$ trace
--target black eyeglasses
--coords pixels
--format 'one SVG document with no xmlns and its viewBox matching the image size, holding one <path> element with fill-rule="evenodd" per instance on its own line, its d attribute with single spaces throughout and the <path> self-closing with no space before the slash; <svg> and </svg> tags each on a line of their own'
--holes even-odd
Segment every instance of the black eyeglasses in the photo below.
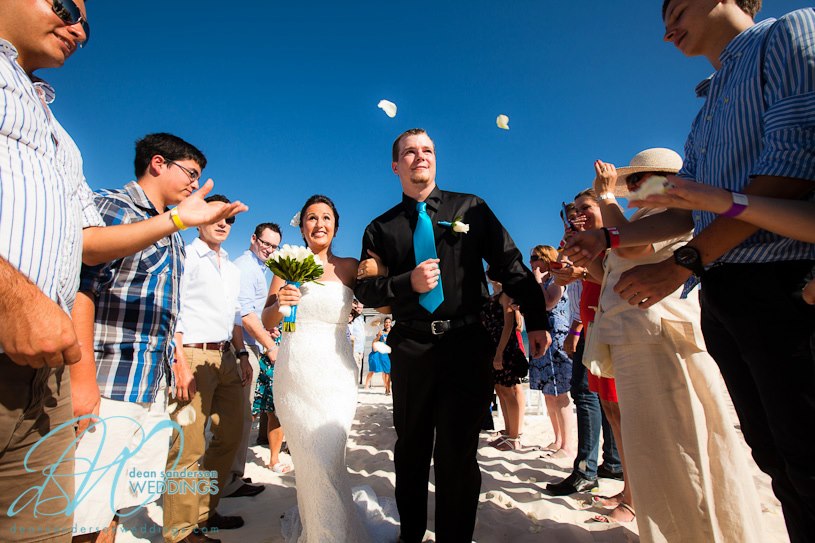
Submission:
<svg viewBox="0 0 815 543">
<path fill-rule="evenodd" d="M 236 218 L 233 216 L 225 219 L 225 222 L 229 225 L 233 225 L 235 222 Z"/>
<path fill-rule="evenodd" d="M 169 165 L 173 165 L 179 168 L 186 173 L 192 182 L 197 182 L 200 177 L 200 172 L 193 169 L 187 168 L 178 163 L 174 161 L 165 161 Z M 234 223 L 234 217 L 233 220 Z"/>
<path fill-rule="evenodd" d="M 664 176 L 669 175 L 665 172 L 661 172 L 649 171 L 647 172 L 639 172 L 633 173 L 627 176 L 625 182 L 628 187 L 635 186 L 647 175 L 659 175 Z"/>
<path fill-rule="evenodd" d="M 278 249 L 280 245 L 276 245 L 256 237 L 256 239 L 261 245 L 263 247 L 267 249 L 270 249 L 274 251 Z"/>
<path fill-rule="evenodd" d="M 542 259 L 540 256 L 536 255 L 531 255 L 529 259 L 531 263 L 532 262 L 535 262 Z"/>
<path fill-rule="evenodd" d="M 90 29 L 89 24 L 85 16 L 84 17 L 79 8 L 73 0 L 52 0 L 52 9 L 57 16 L 64 22 L 69 25 L 81 24 L 85 35 L 85 40 L 78 45 L 83 48 L 88 42 L 90 37 Z"/>
</svg>

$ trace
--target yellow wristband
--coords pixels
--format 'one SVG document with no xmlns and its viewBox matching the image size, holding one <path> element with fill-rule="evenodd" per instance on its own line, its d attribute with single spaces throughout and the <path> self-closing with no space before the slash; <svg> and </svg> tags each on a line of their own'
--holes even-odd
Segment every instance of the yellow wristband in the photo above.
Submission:
<svg viewBox="0 0 815 543">
<path fill-rule="evenodd" d="M 179 216 L 177 208 L 173 208 L 170 212 L 171 218 L 176 227 L 180 230 L 185 230 L 187 227 L 183 222 Z"/>
</svg>

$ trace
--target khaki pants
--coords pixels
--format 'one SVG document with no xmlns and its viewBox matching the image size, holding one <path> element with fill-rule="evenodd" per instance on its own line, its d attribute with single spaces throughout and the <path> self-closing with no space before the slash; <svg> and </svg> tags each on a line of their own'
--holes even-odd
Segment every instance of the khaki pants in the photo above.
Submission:
<svg viewBox="0 0 815 543">
<path fill-rule="evenodd" d="M 626 457 L 627 481 L 632 491 L 641 542 L 721 542 L 758 543 L 764 541 L 760 506 L 743 442 L 738 436 L 728 415 L 725 394 L 716 364 L 706 352 L 682 356 L 676 353 L 682 349 L 667 339 L 660 344 L 610 345 L 620 406 L 623 442 Z"/>
<path fill-rule="evenodd" d="M 189 404 L 195 412 L 195 421 L 173 432 L 167 464 L 168 476 L 168 490 L 164 495 L 164 538 L 166 542 L 176 542 L 187 536 L 199 523 L 203 524 L 217 508 L 220 495 L 230 476 L 230 471 L 242 434 L 242 389 L 237 360 L 231 350 L 221 353 L 217 351 L 184 347 L 184 353 L 195 378 L 197 390 L 191 402 L 180 402 L 174 398 L 169 401 L 170 407 L 178 404 L 171 416 L 174 421 L 178 420 L 179 413 Z M 213 436 L 209 446 L 205 447 L 205 428 L 208 418 Z M 208 479 L 202 471 L 217 472 L 217 485 L 204 482 Z M 171 471 L 183 476 L 172 476 Z"/>
<path fill-rule="evenodd" d="M 72 514 L 64 513 L 74 499 L 74 432 L 73 425 L 68 424 L 33 448 L 44 436 L 70 420 L 73 416 L 71 401 L 69 372 L 64 368 L 33 368 L 14 364 L 5 354 L 0 354 L 0 541 L 7 542 L 69 542 L 71 538 Z M 55 469 L 47 478 L 42 472 L 52 465 Z"/>
<path fill-rule="evenodd" d="M 260 370 L 258 360 L 261 354 L 259 346 L 254 345 L 245 345 L 249 355 L 249 362 L 252 368 L 252 381 L 243 388 L 242 401 L 243 417 L 243 431 L 239 445 L 231 469 L 231 475 L 226 486 L 222 491 L 224 496 L 228 496 L 234 492 L 244 484 L 242 478 L 244 474 L 248 451 L 250 435 L 253 421 L 251 411 L 257 378 Z"/>
</svg>

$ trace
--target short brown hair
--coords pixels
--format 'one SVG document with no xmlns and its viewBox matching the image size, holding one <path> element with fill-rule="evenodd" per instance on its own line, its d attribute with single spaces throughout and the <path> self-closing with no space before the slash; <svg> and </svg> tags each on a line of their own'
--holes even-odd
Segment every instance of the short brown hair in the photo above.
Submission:
<svg viewBox="0 0 815 543">
<path fill-rule="evenodd" d="M 755 18 L 756 14 L 759 12 L 762 6 L 762 0 L 735 0 L 736 5 L 744 12 L 752 18 Z M 666 11 L 671 0 L 664 0 L 662 8 L 662 18 L 665 19 Z"/>
<path fill-rule="evenodd" d="M 399 156 L 399 146 L 402 139 L 410 136 L 423 134 L 427 135 L 426 130 L 421 128 L 413 128 L 408 130 L 407 130 L 398 136 L 393 143 L 392 150 L 392 161 L 397 163 Z M 435 141 L 434 144 L 435 147 Z"/>
</svg>

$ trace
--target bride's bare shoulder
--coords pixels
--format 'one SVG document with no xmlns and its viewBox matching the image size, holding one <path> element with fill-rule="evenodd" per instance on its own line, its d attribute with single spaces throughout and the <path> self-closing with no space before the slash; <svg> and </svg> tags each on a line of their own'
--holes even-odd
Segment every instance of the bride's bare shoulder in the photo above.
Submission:
<svg viewBox="0 0 815 543">
<path fill-rule="evenodd" d="M 358 260 L 351 257 L 335 257 L 334 262 L 335 272 L 337 276 L 343 283 L 352 288 L 355 283 L 357 272 Z"/>
</svg>

